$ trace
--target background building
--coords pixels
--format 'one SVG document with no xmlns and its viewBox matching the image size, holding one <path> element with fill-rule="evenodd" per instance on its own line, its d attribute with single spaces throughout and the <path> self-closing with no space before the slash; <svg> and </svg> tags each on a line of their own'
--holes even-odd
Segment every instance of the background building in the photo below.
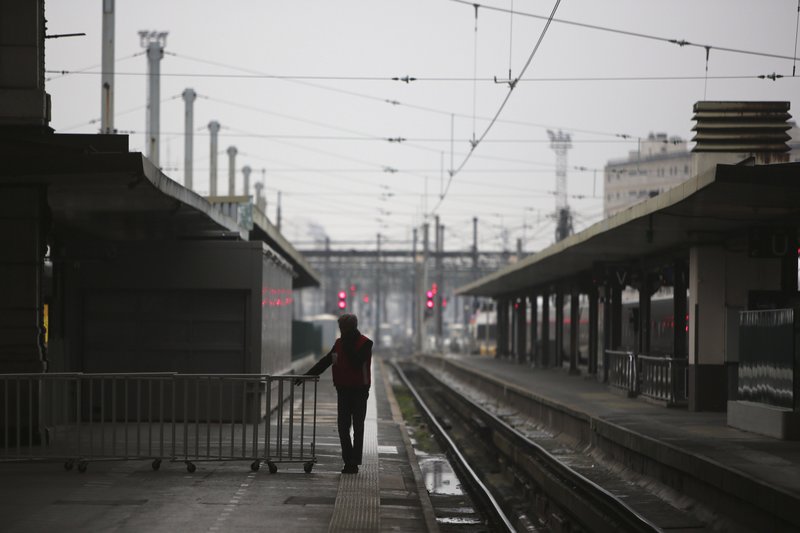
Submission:
<svg viewBox="0 0 800 533">
<path fill-rule="evenodd" d="M 604 218 L 611 216 L 633 204 L 669 189 L 689 178 L 692 170 L 690 153 L 687 148 L 687 142 L 679 137 L 668 137 L 666 133 L 650 134 L 647 138 L 640 141 L 638 149 L 630 151 L 626 159 L 612 160 L 607 163 L 604 174 Z"/>
</svg>

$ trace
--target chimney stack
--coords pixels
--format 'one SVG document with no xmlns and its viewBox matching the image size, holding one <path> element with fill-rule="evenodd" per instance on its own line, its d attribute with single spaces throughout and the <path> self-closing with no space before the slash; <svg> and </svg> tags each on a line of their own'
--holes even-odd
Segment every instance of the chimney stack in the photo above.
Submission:
<svg viewBox="0 0 800 533">
<path fill-rule="evenodd" d="M 147 156 L 155 166 L 160 168 L 159 150 L 160 140 L 160 62 L 164 54 L 164 48 L 168 32 L 144 31 L 139 32 L 141 46 L 146 49 L 146 53 L 148 60 L 148 88 L 146 133 L 147 137 Z"/>
<path fill-rule="evenodd" d="M 114 56 L 115 0 L 102 0 L 103 4 L 102 29 L 102 49 L 101 102 L 101 134 L 111 134 L 115 132 L 114 125 Z"/>
<path fill-rule="evenodd" d="M 255 192 L 255 202 L 256 206 L 262 213 L 266 214 L 266 200 L 263 195 L 263 191 L 264 185 L 262 182 L 257 182 L 254 184 Z"/>
<path fill-rule="evenodd" d="M 185 135 L 184 158 L 184 186 L 188 189 L 193 189 L 193 132 L 194 128 L 193 123 L 193 105 L 197 95 L 193 88 L 188 88 L 183 91 L 182 96 L 185 103 Z"/>
<path fill-rule="evenodd" d="M 244 190 L 243 195 L 250 197 L 250 175 L 252 171 L 250 166 L 245 165 L 242 169 L 243 176 L 244 180 Z"/>
<path fill-rule="evenodd" d="M 231 146 L 227 148 L 227 152 L 229 159 L 229 196 L 235 196 L 235 164 L 236 156 L 238 151 L 235 146 Z"/>
<path fill-rule="evenodd" d="M 785 142 L 791 139 L 787 132 L 791 127 L 788 121 L 792 116 L 788 113 L 791 103 L 780 101 L 701 101 L 694 104 L 695 135 L 692 140 L 697 144 L 692 150 L 694 176 L 713 168 L 718 164 L 735 164 L 752 157 L 756 164 L 766 164 L 788 162 L 790 148 Z"/>
<path fill-rule="evenodd" d="M 209 188 L 209 196 L 217 196 L 217 177 L 218 163 L 217 159 L 218 147 L 218 133 L 220 129 L 220 124 L 216 121 L 210 121 L 208 127 L 210 134 L 210 165 Z"/>
</svg>

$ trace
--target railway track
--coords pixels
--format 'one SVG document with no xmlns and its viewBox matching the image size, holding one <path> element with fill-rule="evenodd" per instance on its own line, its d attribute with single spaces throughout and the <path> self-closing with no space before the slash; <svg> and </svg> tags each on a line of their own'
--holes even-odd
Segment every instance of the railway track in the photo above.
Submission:
<svg viewBox="0 0 800 533">
<path fill-rule="evenodd" d="M 535 531 L 650 532 L 663 530 L 624 501 L 590 479 L 553 457 L 548 451 L 494 414 L 450 387 L 423 368 L 413 364 L 393 365 L 398 375 L 411 392 L 470 495 L 490 520 L 490 528 L 494 531 Z"/>
</svg>

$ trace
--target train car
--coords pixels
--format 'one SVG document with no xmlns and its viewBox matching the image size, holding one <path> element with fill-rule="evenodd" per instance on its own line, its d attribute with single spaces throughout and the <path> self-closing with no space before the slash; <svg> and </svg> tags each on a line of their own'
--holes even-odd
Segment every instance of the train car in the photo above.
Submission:
<svg viewBox="0 0 800 533">
<path fill-rule="evenodd" d="M 663 356 L 673 355 L 673 338 L 674 323 L 672 294 L 668 290 L 655 294 L 651 301 L 651 322 L 650 355 Z M 468 330 L 469 353 L 484 355 L 496 355 L 496 311 L 480 309 L 470 319 Z M 622 310 L 622 325 L 620 349 L 636 351 L 639 337 L 639 304 L 635 292 L 623 299 Z M 581 297 L 579 312 L 579 332 L 578 337 L 579 365 L 588 365 L 589 324 L 588 319 L 588 300 Z M 565 341 L 563 358 L 568 360 L 569 335 L 571 323 L 568 303 L 564 313 L 564 331 Z M 551 354 L 555 348 L 555 312 L 551 306 L 550 317 L 550 334 Z M 537 330 L 541 331 L 541 304 L 539 304 Z M 686 349 L 688 353 L 688 334 Z M 530 328 L 530 320 L 526 326 Z M 538 336 L 541 343 L 541 333 Z"/>
<path fill-rule="evenodd" d="M 472 354 L 492 356 L 496 355 L 496 311 L 480 309 L 470 319 L 467 329 L 467 351 Z"/>
</svg>

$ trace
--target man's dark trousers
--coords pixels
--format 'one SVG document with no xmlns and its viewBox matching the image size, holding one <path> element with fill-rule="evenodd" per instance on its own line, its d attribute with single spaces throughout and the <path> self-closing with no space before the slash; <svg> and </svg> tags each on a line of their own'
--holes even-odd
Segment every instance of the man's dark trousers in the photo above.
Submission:
<svg viewBox="0 0 800 533">
<path fill-rule="evenodd" d="M 369 386 L 356 386 L 352 387 L 337 387 L 338 405 L 338 429 L 341 445 L 343 462 L 348 465 L 361 465 L 362 459 L 364 428 L 369 392 Z M 351 443 L 350 432 L 351 424 L 353 428 L 353 438 Z"/>
</svg>

